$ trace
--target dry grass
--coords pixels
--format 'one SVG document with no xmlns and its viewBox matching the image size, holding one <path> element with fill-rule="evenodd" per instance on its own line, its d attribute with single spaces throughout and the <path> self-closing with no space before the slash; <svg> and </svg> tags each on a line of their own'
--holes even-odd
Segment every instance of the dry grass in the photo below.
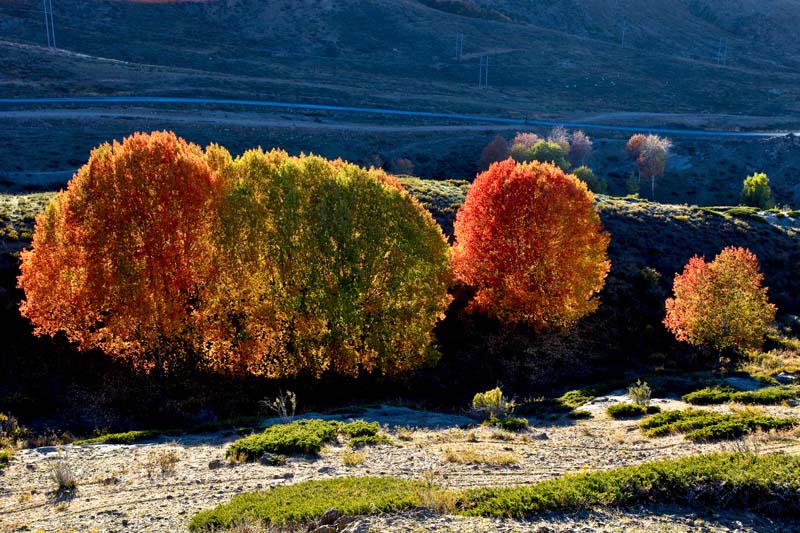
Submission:
<svg viewBox="0 0 800 533">
<path fill-rule="evenodd" d="M 462 449 L 448 448 L 444 450 L 446 461 L 459 464 L 483 464 L 495 466 L 504 466 L 518 463 L 519 461 L 514 455 L 507 453 L 483 453 L 470 449 Z"/>
<path fill-rule="evenodd" d="M 365 453 L 350 449 L 346 449 L 341 452 L 340 457 L 343 465 L 350 467 L 361 465 L 365 462 Z"/>
<path fill-rule="evenodd" d="M 147 471 L 148 478 L 152 478 L 158 470 L 163 478 L 175 474 L 177 463 L 181 461 L 176 449 L 165 449 L 155 450 L 149 453 L 144 463 L 145 470 Z"/>
<path fill-rule="evenodd" d="M 60 451 L 57 456 L 49 461 L 49 474 L 50 478 L 56 485 L 56 492 L 61 493 L 74 491 L 77 487 L 77 481 L 75 473 L 64 452 Z"/>
</svg>

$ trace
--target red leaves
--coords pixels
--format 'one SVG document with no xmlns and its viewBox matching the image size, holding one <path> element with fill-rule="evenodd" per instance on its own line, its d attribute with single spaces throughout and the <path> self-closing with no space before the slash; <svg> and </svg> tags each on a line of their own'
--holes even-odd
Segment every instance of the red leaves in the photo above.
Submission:
<svg viewBox="0 0 800 533">
<path fill-rule="evenodd" d="M 686 266 L 682 274 L 676 274 L 674 284 L 674 297 L 666 301 L 667 313 L 663 323 L 679 340 L 721 351 L 728 348 L 742 349 L 759 347 L 766 332 L 774 320 L 776 307 L 768 302 L 767 288 L 761 286 L 764 277 L 759 271 L 757 257 L 747 249 L 728 246 L 709 264 L 702 257 L 694 256 Z"/>
<path fill-rule="evenodd" d="M 593 204 L 593 196 L 583 183 L 550 164 L 538 163 L 518 164 L 510 159 L 493 165 L 476 179 L 457 215 L 455 227 L 454 269 L 460 280 L 476 289 L 473 307 L 507 322 L 524 322 L 539 328 L 568 326 L 598 307 L 596 293 L 603 287 L 610 265 L 605 255 L 610 237 L 604 232 Z"/>
<path fill-rule="evenodd" d="M 190 328 L 188 313 L 210 275 L 211 239 L 222 184 L 209 167 L 199 146 L 188 144 L 171 133 L 156 132 L 148 135 L 137 133 L 120 143 L 105 144 L 92 151 L 89 162 L 78 171 L 68 186 L 38 218 L 31 250 L 23 252 L 19 285 L 27 293 L 20 312 L 34 322 L 37 333 L 51 335 L 62 331 L 83 349 L 99 348 L 148 367 L 151 363 L 142 359 L 145 354 L 170 343 L 184 344 Z"/>
</svg>

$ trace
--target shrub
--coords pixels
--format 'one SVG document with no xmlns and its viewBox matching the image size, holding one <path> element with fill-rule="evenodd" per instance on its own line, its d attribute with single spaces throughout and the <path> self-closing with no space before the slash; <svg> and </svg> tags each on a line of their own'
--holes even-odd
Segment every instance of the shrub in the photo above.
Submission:
<svg viewBox="0 0 800 533">
<path fill-rule="evenodd" d="M 75 440 L 70 444 L 75 445 L 98 444 L 130 444 L 159 437 L 160 435 L 175 433 L 171 431 L 151 430 L 135 430 L 126 432 L 108 434 L 86 439 Z"/>
<path fill-rule="evenodd" d="M 775 405 L 800 398 L 800 389 L 794 388 L 775 386 L 752 391 L 742 391 L 729 387 L 709 387 L 684 395 L 683 400 L 688 403 L 695 405 L 709 405 L 733 402 L 756 405 Z"/>
<path fill-rule="evenodd" d="M 661 411 L 658 406 L 645 406 L 636 404 L 618 403 L 608 407 L 606 413 L 612 418 L 617 419 L 638 417 L 647 414 L 655 414 Z"/>
<path fill-rule="evenodd" d="M 351 438 L 364 437 L 368 437 L 377 435 L 380 429 L 380 426 L 378 422 L 374 422 L 370 423 L 362 420 L 357 420 L 345 425 L 340 428 L 341 432 Z"/>
<path fill-rule="evenodd" d="M 572 173 L 579 179 L 584 182 L 591 191 L 598 194 L 605 194 L 608 188 L 608 184 L 606 180 L 598 178 L 590 168 L 585 166 L 581 166 L 573 170 Z"/>
<path fill-rule="evenodd" d="M 228 527 L 245 517 L 259 518 L 267 524 L 274 525 L 299 524 L 321 516 L 327 510 L 334 507 L 347 516 L 387 512 L 396 512 L 420 506 L 419 496 L 425 488 L 422 482 L 401 479 L 368 477 L 346 477 L 323 480 L 314 480 L 291 485 L 278 486 L 266 491 L 241 494 L 233 497 L 230 502 L 196 514 L 189 523 L 189 530 L 195 532 Z"/>
<path fill-rule="evenodd" d="M 82 350 L 99 349 L 142 368 L 165 368 L 179 359 L 194 343 L 192 311 L 210 275 L 213 257 L 211 240 L 223 183 L 207 164 L 201 148 L 164 131 L 148 134 L 137 133 L 113 145 L 105 144 L 91 151 L 89 162 L 78 170 L 66 189 L 51 200 L 44 212 L 37 217 L 31 249 L 23 251 L 18 283 L 26 295 L 19 311 L 33 322 L 37 336 L 63 333 Z"/>
<path fill-rule="evenodd" d="M 529 424 L 527 419 L 518 417 L 506 417 L 494 421 L 494 425 L 508 431 L 518 431 L 527 429 Z"/>
<path fill-rule="evenodd" d="M 530 162 L 535 161 L 543 163 L 550 163 L 556 166 L 562 170 L 568 169 L 570 165 L 567 159 L 565 150 L 558 144 L 547 141 L 540 141 L 530 148 L 520 144 L 513 145 L 509 153 L 511 158 L 520 163 Z"/>
<path fill-rule="evenodd" d="M 361 370 L 398 373 L 435 360 L 438 354 L 431 344 L 434 326 L 449 304 L 448 288 L 451 282 L 450 251 L 446 240 L 430 214 L 392 177 L 377 169 L 366 170 L 342 161 L 330 161 L 314 156 L 289 157 L 285 152 L 250 150 L 235 160 L 217 147 L 213 154 L 215 169 L 229 178 L 230 186 L 221 213 L 221 229 L 216 246 L 219 275 L 202 311 L 203 330 L 209 343 L 209 364 L 219 370 L 279 377 L 305 373 L 317 377 L 327 370 L 356 376 Z"/>
<path fill-rule="evenodd" d="M 364 453 L 352 450 L 347 450 L 347 449 L 342 452 L 341 456 L 342 464 L 346 466 L 357 466 L 363 464 L 365 460 L 365 456 Z"/>
<path fill-rule="evenodd" d="M 610 265 L 605 254 L 611 237 L 604 232 L 594 205 L 593 196 L 583 183 L 550 164 L 534 163 L 519 164 L 508 160 L 495 165 L 477 177 L 456 217 L 455 228 L 454 268 L 459 279 L 476 291 L 470 307 L 507 323 L 524 323 L 539 329 L 566 327 L 597 308 L 596 294 L 604 285 Z"/>
<path fill-rule="evenodd" d="M 514 405 L 504 396 L 500 387 L 481 393 L 476 393 L 472 401 L 472 409 L 478 412 L 485 413 L 489 420 L 495 420 L 505 418 L 513 411 Z"/>
<path fill-rule="evenodd" d="M 77 480 L 74 472 L 70 464 L 66 455 L 61 450 L 56 457 L 49 460 L 48 466 L 51 480 L 56 484 L 56 492 L 61 493 L 74 491 L 77 487 Z"/>
<path fill-rule="evenodd" d="M 351 438 L 348 442 L 348 446 L 355 449 L 367 446 L 386 445 L 392 445 L 393 443 L 391 439 L 386 435 L 381 434 L 377 435 L 362 435 Z"/>
<path fill-rule="evenodd" d="M 584 405 L 594 399 L 594 396 L 583 390 L 573 390 L 565 393 L 557 399 L 558 402 L 571 409 L 575 409 Z"/>
<path fill-rule="evenodd" d="M 13 450 L 10 448 L 0 448 L 0 473 L 6 467 L 11 460 L 13 456 Z"/>
<path fill-rule="evenodd" d="M 280 390 L 278 396 L 273 399 L 266 398 L 260 402 L 261 406 L 266 409 L 273 412 L 280 417 L 283 422 L 291 422 L 293 419 L 295 414 L 297 403 L 296 393 L 287 390 L 286 393 Z"/>
<path fill-rule="evenodd" d="M 770 329 L 775 317 L 776 307 L 768 302 L 767 288 L 762 287 L 763 274 L 759 271 L 757 256 L 745 248 L 727 247 L 708 264 L 702 257 L 694 256 L 685 267 L 682 274 L 676 274 L 673 287 L 674 297 L 667 299 L 664 323 L 679 341 L 710 348 L 721 354 L 723 350 L 731 348 L 741 350 L 760 347 L 766 332 Z"/>
<path fill-rule="evenodd" d="M 638 379 L 636 384 L 632 385 L 628 388 L 629 395 L 631 399 L 637 406 L 648 407 L 650 402 L 652 392 L 646 381 L 645 383 Z"/>
<path fill-rule="evenodd" d="M 744 179 L 740 200 L 741 205 L 756 207 L 763 210 L 770 209 L 775 205 L 769 185 L 769 179 L 765 173 L 756 173 Z"/>
<path fill-rule="evenodd" d="M 286 424 L 279 424 L 267 427 L 262 433 L 248 436 L 236 441 L 228 447 L 225 454 L 227 458 L 237 461 L 256 461 L 266 453 L 291 455 L 292 454 L 317 454 L 325 443 L 331 442 L 336 438 L 339 428 L 339 422 L 316 420 L 301 420 Z"/>
<path fill-rule="evenodd" d="M 704 410 L 689 409 L 682 411 L 666 411 L 646 419 L 640 423 L 640 429 L 649 437 L 663 436 L 672 433 L 683 433 L 688 440 L 705 441 L 736 438 L 756 430 L 786 430 L 797 426 L 800 422 L 794 418 L 780 418 L 767 416 L 755 411 L 746 410 L 731 414 L 722 414 Z"/>
</svg>

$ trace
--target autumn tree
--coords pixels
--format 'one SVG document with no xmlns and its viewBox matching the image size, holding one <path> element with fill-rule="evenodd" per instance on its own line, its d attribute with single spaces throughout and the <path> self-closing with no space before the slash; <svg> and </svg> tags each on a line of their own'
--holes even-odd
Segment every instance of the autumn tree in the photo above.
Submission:
<svg viewBox="0 0 800 533">
<path fill-rule="evenodd" d="M 768 178 L 765 173 L 756 173 L 744 179 L 740 200 L 741 204 L 762 209 L 769 209 L 775 206 Z"/>
<path fill-rule="evenodd" d="M 538 329 L 569 326 L 598 307 L 597 294 L 603 287 L 610 265 L 606 253 L 610 238 L 604 231 L 594 205 L 594 197 L 583 182 L 550 163 L 517 163 L 511 159 L 495 164 L 476 178 L 456 216 L 455 228 L 454 269 L 459 280 L 476 291 L 471 307 L 507 323 L 526 323 Z"/>
<path fill-rule="evenodd" d="M 517 132 L 513 139 L 509 143 L 509 149 L 518 146 L 522 146 L 529 149 L 531 148 L 541 141 L 543 141 L 541 137 L 535 133 L 531 132 Z"/>
<path fill-rule="evenodd" d="M 377 169 L 368 170 L 340 161 L 330 161 L 314 156 L 289 157 L 284 151 L 250 150 L 234 160 L 217 148 L 209 156 L 218 172 L 231 178 L 221 211 L 216 256 L 219 272 L 214 289 L 201 312 L 212 367 L 224 371 L 282 377 L 302 373 L 317 376 L 328 370 L 356 376 L 360 371 L 400 372 L 419 365 L 436 356 L 432 345 L 434 326 L 449 304 L 448 289 L 451 279 L 450 251 L 444 236 L 430 214 L 391 177 Z"/>
<path fill-rule="evenodd" d="M 731 349 L 741 350 L 760 347 L 766 333 L 774 321 L 776 309 L 768 300 L 767 287 L 762 287 L 763 275 L 759 269 L 757 257 L 747 249 L 736 247 L 727 247 L 720 252 L 712 262 L 706 262 L 703 257 L 695 256 L 688 263 L 681 274 L 676 274 L 673 287 L 674 297 L 667 299 L 665 325 L 679 340 L 711 349 L 720 356 L 724 350 Z"/>
<path fill-rule="evenodd" d="M 565 154 L 569 154 L 570 150 L 571 137 L 567 129 L 563 126 L 556 126 L 551 131 L 547 138 L 547 142 L 553 143 L 559 146 Z"/>
<path fill-rule="evenodd" d="M 544 162 L 549 162 L 554 164 L 563 170 L 569 169 L 569 163 L 567 160 L 565 151 L 558 144 L 547 141 L 540 141 L 529 148 L 521 144 L 516 144 L 511 148 L 510 153 L 511 158 L 518 162 L 529 162 L 533 161 Z"/>
<path fill-rule="evenodd" d="M 572 134 L 569 152 L 569 159 L 573 167 L 578 167 L 585 166 L 588 159 L 590 159 L 593 153 L 593 143 L 588 135 L 579 130 Z"/>
<path fill-rule="evenodd" d="M 631 137 L 626 146 L 626 153 L 631 160 L 636 164 L 640 183 L 642 177 L 651 178 L 651 190 L 652 196 L 654 199 L 655 182 L 655 178 L 663 176 L 666 168 L 666 163 L 672 143 L 670 139 L 651 134 L 646 136 L 641 134 L 638 134 Z"/>
<path fill-rule="evenodd" d="M 480 170 L 485 170 L 493 163 L 507 159 L 509 154 L 509 144 L 503 136 L 498 134 L 491 142 L 486 145 L 482 152 L 479 165 Z"/>
<path fill-rule="evenodd" d="M 212 235 L 223 184 L 206 162 L 202 149 L 165 131 L 148 134 L 137 133 L 118 143 L 104 144 L 92 150 L 88 163 L 78 170 L 65 191 L 61 191 L 37 218 L 31 248 L 22 252 L 21 273 L 17 282 L 26 294 L 20 312 L 33 322 L 37 336 L 63 333 L 81 349 L 99 349 L 143 368 L 164 368 L 191 348 L 196 338 L 192 314 L 212 272 Z"/>
</svg>

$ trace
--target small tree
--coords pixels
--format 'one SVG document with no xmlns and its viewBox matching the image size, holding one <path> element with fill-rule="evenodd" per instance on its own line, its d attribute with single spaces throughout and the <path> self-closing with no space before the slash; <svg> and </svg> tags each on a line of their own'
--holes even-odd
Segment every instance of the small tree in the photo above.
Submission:
<svg viewBox="0 0 800 533">
<path fill-rule="evenodd" d="M 565 154 L 569 154 L 571 147 L 570 145 L 571 141 L 570 135 L 567 129 L 563 126 L 556 126 L 551 131 L 550 135 L 548 135 L 547 141 L 558 145 Z"/>
<path fill-rule="evenodd" d="M 764 336 L 775 319 L 776 307 L 768 302 L 767 287 L 762 287 L 763 275 L 759 270 L 757 257 L 747 249 L 727 246 L 709 264 L 700 256 L 693 257 L 685 267 L 682 274 L 676 274 L 673 288 L 674 296 L 666 301 L 667 313 L 663 323 L 679 340 L 714 350 L 718 354 L 717 365 L 724 350 L 729 349 L 741 350 L 760 347 Z"/>
<path fill-rule="evenodd" d="M 414 171 L 414 164 L 410 159 L 406 158 L 396 158 L 392 163 L 392 170 L 395 174 L 402 175 L 413 175 Z"/>
<path fill-rule="evenodd" d="M 66 188 L 56 196 L 37 218 L 31 249 L 23 251 L 19 285 L 26 294 L 20 312 L 33 322 L 37 336 L 63 333 L 81 349 L 99 349 L 144 368 L 165 368 L 192 346 L 196 336 L 192 315 L 212 273 L 213 235 L 223 183 L 207 164 L 202 150 L 166 131 L 149 134 L 137 133 L 119 143 L 105 144 L 92 150 L 88 163 L 79 169 Z"/>
<path fill-rule="evenodd" d="M 575 169 L 572 172 L 577 178 L 586 183 L 589 189 L 593 192 L 598 194 L 602 194 L 606 193 L 608 186 L 607 181 L 597 177 L 590 167 L 582 166 Z"/>
<path fill-rule="evenodd" d="M 579 130 L 572 135 L 569 153 L 569 159 L 573 167 L 584 166 L 593 153 L 593 143 L 588 135 Z"/>
<path fill-rule="evenodd" d="M 594 205 L 594 197 L 584 183 L 551 164 L 535 162 L 519 164 L 510 159 L 494 165 L 476 178 L 456 216 L 455 228 L 454 269 L 460 280 L 476 290 L 471 307 L 508 323 L 526 323 L 538 329 L 569 326 L 598 307 L 596 295 L 603 287 L 610 265 L 606 253 L 610 238 L 604 231 Z"/>
<path fill-rule="evenodd" d="M 529 162 L 533 161 L 553 163 L 561 169 L 565 170 L 569 168 L 569 163 L 567 160 L 565 151 L 557 144 L 547 141 L 539 141 L 532 147 L 528 148 L 521 144 L 517 144 L 512 147 L 510 153 L 511 158 L 518 162 Z"/>
<path fill-rule="evenodd" d="M 775 206 L 773 199 L 768 177 L 765 173 L 756 173 L 744 179 L 743 187 L 740 199 L 741 204 L 762 209 L 769 209 Z"/>
<path fill-rule="evenodd" d="M 634 161 L 638 169 L 639 183 L 642 177 L 650 177 L 652 198 L 654 198 L 655 184 L 655 178 L 663 176 L 666 168 L 666 163 L 672 143 L 671 139 L 663 138 L 653 134 L 645 136 L 638 134 L 631 137 L 626 146 L 626 152 L 629 158 Z"/>
<path fill-rule="evenodd" d="M 538 135 L 532 132 L 518 132 L 509 144 L 509 148 L 513 148 L 515 146 L 520 145 L 528 149 L 532 148 L 539 142 L 543 139 Z"/>
<path fill-rule="evenodd" d="M 501 135 L 497 135 L 491 142 L 486 145 L 481 155 L 479 166 L 481 170 L 486 170 L 493 163 L 507 159 L 509 154 L 509 145 L 505 138 Z"/>
</svg>

